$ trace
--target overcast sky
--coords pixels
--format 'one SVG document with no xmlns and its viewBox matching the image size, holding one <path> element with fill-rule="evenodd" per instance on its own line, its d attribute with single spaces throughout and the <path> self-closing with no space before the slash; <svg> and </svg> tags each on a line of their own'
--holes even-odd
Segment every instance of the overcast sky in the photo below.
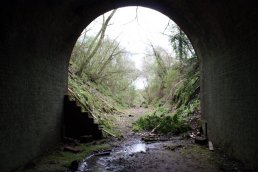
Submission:
<svg viewBox="0 0 258 172">
<path fill-rule="evenodd" d="M 158 45 L 164 48 L 169 52 L 171 52 L 171 46 L 169 43 L 168 37 L 163 34 L 167 26 L 170 19 L 166 16 L 154 10 L 148 8 L 138 7 L 137 13 L 136 12 L 136 7 L 126 7 L 124 8 L 119 8 L 115 14 L 110 22 L 111 26 L 108 27 L 106 33 L 110 38 L 117 38 L 118 36 L 118 41 L 122 47 L 125 47 L 127 51 L 132 53 L 131 59 L 135 62 L 136 67 L 141 70 L 142 68 L 143 59 L 146 48 L 149 46 L 149 42 L 151 41 L 153 45 Z M 97 27 L 99 28 L 102 21 L 102 16 L 98 19 L 93 21 L 88 27 L 92 28 Z M 136 87 L 140 89 L 144 88 L 144 79 L 140 78 L 135 82 Z M 98 29 L 94 30 L 93 28 L 92 34 L 97 33 Z M 136 14 L 138 19 L 135 19 Z M 169 32 L 167 30 L 165 33 Z"/>
</svg>

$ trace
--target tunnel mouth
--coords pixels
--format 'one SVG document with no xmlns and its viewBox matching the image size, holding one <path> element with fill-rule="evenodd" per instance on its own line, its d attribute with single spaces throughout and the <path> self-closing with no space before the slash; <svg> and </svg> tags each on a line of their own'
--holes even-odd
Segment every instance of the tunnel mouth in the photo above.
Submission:
<svg viewBox="0 0 258 172">
<path fill-rule="evenodd" d="M 93 22 L 89 26 L 91 26 L 92 28 L 87 29 L 87 28 L 82 32 L 81 37 L 79 37 L 72 54 L 74 57 L 81 53 L 85 53 L 86 55 L 82 56 L 82 58 L 86 58 L 86 60 L 83 62 L 82 59 L 79 59 L 79 61 L 76 62 L 75 58 L 72 58 L 73 62 L 70 62 L 70 65 L 72 67 L 73 66 L 77 67 L 73 69 L 69 69 L 69 85 L 72 77 L 70 74 L 74 73 L 74 75 L 78 75 L 79 77 L 86 77 L 86 80 L 88 80 L 90 82 L 94 83 L 94 84 L 98 84 L 98 82 L 103 82 L 103 83 L 108 85 L 109 83 L 107 83 L 112 81 L 109 81 L 105 83 L 103 80 L 107 80 L 103 77 L 104 79 L 99 81 L 98 79 L 102 77 L 101 75 L 100 76 L 95 76 L 98 75 L 100 72 L 103 72 L 103 76 L 108 76 L 105 73 L 110 71 L 105 71 L 103 72 L 104 67 L 106 67 L 106 65 L 110 63 L 112 65 L 112 62 L 114 64 L 118 62 L 112 58 L 115 56 L 114 54 L 116 54 L 115 52 L 118 46 L 119 47 L 121 41 L 116 41 L 117 37 L 111 38 L 112 39 L 105 42 L 105 34 L 109 35 L 106 32 L 109 23 L 106 22 L 107 21 L 110 22 L 110 20 L 113 16 L 117 9 L 113 10 L 108 13 L 106 13 L 106 16 L 103 15 L 103 23 L 101 24 L 101 22 L 98 21 L 96 23 L 100 25 L 100 29 L 95 31 L 96 38 L 88 33 L 93 27 L 93 31 L 95 28 L 94 28 Z M 194 68 L 189 70 L 194 70 L 197 73 L 195 74 L 197 79 L 194 78 L 193 84 L 197 85 L 196 90 L 195 89 L 193 93 L 190 93 L 194 95 L 191 95 L 188 97 L 190 99 L 183 103 L 189 103 L 190 101 L 193 101 L 191 99 L 199 97 L 200 99 L 199 92 L 200 92 L 200 86 L 198 86 L 199 83 L 199 65 L 197 56 L 195 55 L 193 47 L 192 47 L 190 40 L 187 37 L 179 27 L 180 27 L 173 23 L 174 31 L 176 28 L 178 31 L 179 38 L 177 36 L 176 39 L 177 42 L 173 46 L 183 46 L 178 44 L 181 41 L 181 44 L 183 44 L 183 41 L 178 39 L 184 39 L 180 37 L 183 37 L 184 35 L 185 42 L 188 43 L 189 45 L 184 45 L 184 48 L 187 50 L 184 53 L 182 50 L 183 47 L 178 47 L 181 48 L 181 50 L 175 49 L 174 51 L 181 51 L 176 53 L 174 53 L 174 56 L 177 56 L 176 58 L 171 56 L 172 61 L 168 61 L 168 62 L 162 61 L 162 58 L 159 59 L 155 57 L 154 60 L 159 65 L 160 62 L 158 62 L 158 60 L 161 60 L 164 66 L 161 67 L 167 67 L 168 68 L 172 67 L 170 65 L 177 63 L 177 67 L 182 67 L 186 62 L 194 66 L 191 66 L 191 68 Z M 101 59 L 94 60 L 94 55 L 98 56 L 97 51 L 99 49 L 100 51 L 102 51 L 101 49 L 108 49 L 114 45 L 111 46 L 114 43 L 118 45 L 115 45 L 113 52 L 110 54 L 106 62 L 104 63 L 103 66 L 101 67 L 102 64 L 101 63 L 106 59 L 103 58 L 104 54 L 106 55 L 109 51 L 101 52 L 99 54 L 102 54 L 100 57 Z M 150 42 L 150 46 L 153 52 L 154 56 L 160 56 L 161 55 L 160 52 L 157 53 L 156 49 L 153 44 Z M 136 16 L 133 20 L 138 20 L 138 9 L 139 7 L 132 7 L 136 9 Z M 89 98 L 85 97 L 81 99 L 79 102 L 81 103 L 81 101 L 87 102 L 88 104 Z M 116 53 L 120 55 L 123 55 L 127 50 L 121 50 L 121 52 Z M 107 43 L 109 47 L 103 48 L 101 46 Z M 170 54 L 166 52 L 166 50 L 164 50 L 164 52 L 161 52 L 163 56 L 165 51 L 165 56 Z M 77 88 L 69 89 L 68 90 L 71 93 L 76 93 L 74 91 L 70 91 Z M 125 24 L 123 23 L 123 25 L 125 25 L 132 22 L 133 21 L 125 22 Z M 83 41 L 89 39 L 89 43 L 87 44 L 87 42 L 84 43 Z M 85 96 L 85 95 L 80 95 L 76 97 L 79 98 Z M 173 100 L 170 101 L 178 101 L 178 98 L 174 98 Z M 114 28 L 111 28 L 110 30 L 115 30 L 115 33 L 117 33 L 117 31 Z M 181 106 L 182 102 L 178 102 L 179 105 L 177 105 L 179 107 Z M 82 75 L 82 73 L 84 69 L 86 71 L 86 73 Z M 129 37 L 121 38 L 127 40 L 129 39 Z M 93 70 L 98 70 L 98 68 L 101 70 L 99 72 L 97 72 Z M 120 10 L 127 9 L 125 8 L 119 8 Z M 99 66 L 92 66 L 98 63 Z M 128 56 L 131 56 L 131 54 L 134 54 L 134 52 L 129 54 Z M 122 58 L 128 58 L 126 54 L 126 57 L 122 57 Z M 107 36 L 107 39 L 110 39 L 110 37 Z M 96 72 L 96 73 L 91 73 L 91 71 Z M 87 112 L 88 110 L 84 108 L 85 111 Z M 100 17 L 98 17 L 98 20 L 100 20 Z M 162 102 L 158 106 L 161 106 Z M 189 47 L 192 49 L 188 50 Z M 147 10 L 147 8 L 142 9 Z M 169 25 L 170 20 L 167 25 Z M 170 57 L 165 57 L 165 58 L 170 58 Z M 78 65 L 80 69 L 78 70 Z M 165 93 L 162 93 L 163 95 L 165 95 Z M 166 87 L 162 88 L 163 90 Z M 166 26 L 166 30 L 168 26 Z M 134 84 L 135 81 L 132 82 Z M 178 84 L 182 84 L 180 82 Z M 111 90 L 111 92 L 115 90 Z M 120 98 L 120 102 L 122 97 Z M 198 113 L 200 113 L 200 109 Z M 135 78 L 140 77 L 138 76 Z M 126 45 L 123 46 L 126 47 Z M 171 47 L 168 48 L 171 49 Z M 163 51 L 163 49 L 160 50 Z M 128 63 L 129 61 L 125 63 Z M 87 69 L 85 68 L 87 66 Z M 196 103 L 199 104 L 199 102 Z M 113 23 L 111 25 L 113 25 Z M 166 65 L 168 65 L 168 67 Z"/>
<path fill-rule="evenodd" d="M 97 81 L 100 76 L 95 76 L 101 72 L 91 73 L 91 71 L 95 72 L 99 67 L 103 61 L 104 57 L 103 56 L 107 55 L 110 51 L 105 51 L 107 47 L 100 47 L 100 44 L 108 44 L 108 48 L 112 47 L 115 53 L 117 46 L 122 44 L 122 39 L 117 42 L 116 38 L 112 38 L 116 40 L 114 41 L 107 40 L 105 43 L 105 34 L 107 34 L 106 29 L 108 30 L 109 24 L 113 26 L 115 22 L 113 23 L 108 19 L 112 18 L 117 11 L 113 10 L 108 13 L 105 13 L 105 16 L 101 16 L 99 21 L 95 22 L 100 25 L 99 29 L 92 35 L 89 33 L 92 29 L 94 25 L 93 21 L 90 25 L 88 29 L 87 28 L 82 32 L 81 36 L 75 46 L 74 50 L 72 54 L 72 62 L 69 62 L 71 66 L 77 63 L 79 66 L 85 62 L 81 61 L 76 62 L 74 57 L 79 54 L 80 56 L 80 51 L 84 51 L 87 53 L 86 56 L 81 56 L 84 58 L 89 59 L 84 67 L 86 66 L 89 67 L 81 71 L 77 69 L 77 73 L 75 68 L 68 69 L 70 71 L 69 76 L 69 83 L 71 87 L 69 92 L 75 93 L 76 88 L 72 86 L 74 84 L 72 80 L 76 75 L 82 75 L 79 77 L 85 77 L 89 80 L 84 82 L 87 86 L 87 82 L 91 82 L 97 85 L 102 83 Z M 109 152 L 103 152 L 103 155 L 111 155 L 103 158 L 99 158 L 98 155 L 100 153 L 93 154 L 87 157 L 83 161 L 82 159 L 78 168 L 83 171 L 84 169 L 91 170 L 98 167 L 100 171 L 105 169 L 108 165 L 110 161 L 117 161 L 116 157 L 121 155 L 122 157 L 133 156 L 136 154 L 146 153 L 149 149 L 154 150 L 161 149 L 164 147 L 170 147 L 167 145 L 159 142 L 171 141 L 170 139 L 165 137 L 161 137 L 158 133 L 152 138 L 151 134 L 145 137 L 141 138 L 139 136 L 135 136 L 128 134 L 128 132 L 132 129 L 131 126 L 126 130 L 121 128 L 121 130 L 126 139 L 130 138 L 132 136 L 132 138 L 127 141 L 120 143 L 124 145 L 118 149 L 113 149 Z M 148 115 L 147 119 L 141 118 L 144 120 L 148 120 L 152 118 L 158 118 L 157 124 L 153 124 L 156 125 L 146 132 L 151 132 L 153 129 L 153 132 L 165 132 L 161 134 L 165 135 L 169 133 L 169 129 L 173 130 L 170 134 L 173 139 L 179 143 L 172 145 L 172 149 L 179 149 L 184 146 L 189 144 L 187 143 L 181 143 L 179 137 L 172 136 L 173 134 L 176 135 L 180 134 L 182 132 L 186 132 L 186 129 L 188 129 L 188 123 L 186 126 L 186 122 L 182 120 L 180 124 L 179 123 L 180 119 L 174 114 L 172 114 L 172 110 L 165 109 L 163 106 L 162 101 L 155 103 L 156 109 L 155 113 Z M 167 68 L 166 71 L 172 69 L 173 64 L 176 63 L 178 68 L 184 68 L 185 63 L 188 63 L 192 65 L 191 58 L 196 59 L 198 58 L 190 53 L 190 49 L 185 52 L 180 51 L 178 54 L 174 53 L 178 57 L 173 59 L 172 54 L 170 57 L 170 52 L 166 52 L 166 50 L 161 48 L 156 50 L 154 43 L 149 43 L 151 55 L 153 56 L 153 62 L 158 65 L 161 65 L 161 62 L 164 66 L 161 67 Z M 84 87 L 84 91 L 88 98 L 84 98 L 85 95 L 79 95 L 79 93 L 77 97 L 81 98 L 79 102 L 88 102 L 83 106 L 88 105 L 93 102 L 97 102 L 96 98 L 90 103 L 90 99 L 94 96 L 88 96 L 89 94 L 93 94 L 97 95 L 102 91 L 97 88 L 92 89 L 90 83 L 87 90 L 95 90 L 94 93 L 88 92 Z M 101 121 L 104 119 L 98 119 L 99 124 L 104 128 L 104 133 L 108 133 L 109 135 L 113 136 L 112 129 L 108 128 L 105 121 Z M 105 104 L 101 107 L 97 107 L 91 106 L 94 107 L 89 109 L 102 109 L 96 114 L 92 117 L 99 115 L 100 117 L 102 112 L 108 116 L 109 109 L 105 109 Z M 173 23 L 175 25 L 175 29 L 178 33 L 180 37 L 176 39 L 180 39 L 183 37 L 191 44 L 187 37 L 184 33 L 178 26 Z M 108 86 L 114 80 L 118 83 L 119 79 L 114 78 L 108 82 L 104 81 L 109 79 L 107 77 L 100 81 L 104 82 L 101 84 Z M 118 117 L 122 122 L 123 118 L 134 118 L 134 114 L 129 114 L 128 117 L 124 116 L 124 114 L 118 114 Z M 196 91 L 195 95 L 189 95 L 189 97 L 196 98 L 200 95 L 196 93 L 200 90 L 197 88 L 192 92 Z M 190 67 L 194 69 L 194 71 L 199 76 L 199 70 L 198 65 Z M 196 83 L 198 86 L 199 82 L 199 77 L 196 77 L 192 82 Z M 129 20 L 127 21 L 123 21 L 124 25 L 130 24 L 133 21 Z M 125 94 L 120 99 L 116 99 L 112 97 L 113 98 L 122 102 L 123 99 L 127 99 Z M 181 104 L 188 103 L 193 100 L 186 100 L 189 102 L 178 102 L 179 106 L 181 106 Z M 180 76 L 174 84 L 176 85 L 177 82 L 182 85 L 182 81 L 179 80 Z M 109 96 L 113 96 L 115 94 L 115 90 L 112 90 Z M 111 62 L 110 62 L 111 66 L 119 62 L 117 61 Z M 90 43 L 85 42 L 85 49 L 84 46 L 83 41 L 88 39 Z M 101 59 L 94 60 L 92 56 L 96 55 L 96 58 L 100 58 Z M 139 20 L 134 18 L 138 17 L 138 12 L 132 20 Z M 96 46 L 100 51 L 102 53 L 99 53 L 95 50 Z M 176 125 L 176 123 L 181 126 L 177 128 L 172 125 Z M 180 43 L 175 43 L 175 46 L 179 46 Z M 164 91 L 161 98 L 166 95 Z M 136 44 L 138 41 L 133 41 L 135 42 L 130 44 Z M 170 60 L 172 61 L 161 61 L 166 59 Z M 138 53 L 132 52 L 131 54 L 140 54 Z M 139 105 L 139 108 L 143 108 L 141 107 L 145 105 Z M 152 21 L 152 25 L 155 25 L 155 22 Z M 127 8 L 125 8 L 119 9 L 117 10 L 123 10 Z M 109 40 L 112 36 L 107 36 Z M 172 45 L 169 45 L 169 49 L 171 49 Z M 128 60 L 124 62 L 130 64 Z M 126 69 L 126 65 L 121 68 Z M 113 48 L 112 43 L 116 44 Z M 114 27 L 110 30 L 116 30 Z M 129 37 L 124 40 L 128 41 Z M 113 56 L 112 52 L 109 57 Z M 159 83 L 158 81 L 154 81 L 152 82 Z M 119 33 L 119 31 L 115 31 L 115 33 Z M 164 59 L 160 58 L 164 55 Z M 108 70 L 102 74 L 109 72 Z M 180 71 L 176 71 L 179 75 Z M 199 99 L 195 102 L 199 103 Z M 128 107 L 132 108 L 128 103 Z M 152 41 L 158 44 L 157 41 Z M 137 108 L 138 106 L 135 105 L 133 106 Z M 137 8 L 135 11 L 138 11 L 138 6 Z M 184 83 L 191 83 L 188 81 Z M 129 25 L 128 28 L 132 29 Z M 194 52 L 193 47 L 191 50 Z M 122 16 L 119 13 L 118 16 Z M 154 17 L 150 17 L 153 19 L 154 21 Z M 91 35 L 88 38 L 87 35 Z M 99 41 L 102 40 L 99 45 Z M 126 56 L 122 58 L 128 58 Z M 86 113 L 88 109 L 85 109 Z M 113 118 L 110 116 L 106 120 L 109 118 Z M 171 127 L 168 129 L 165 127 Z M 133 37 L 132 34 L 129 36 Z M 170 24 L 168 22 L 166 25 Z M 123 47 L 128 47 L 127 45 Z M 172 98 L 170 97 L 170 98 L 172 102 Z M 160 115 L 156 115 L 156 113 L 159 114 Z M 117 124 L 118 129 L 119 124 Z M 193 125 L 198 125 L 197 123 Z M 159 143 L 155 143 L 155 141 L 158 142 Z M 104 53 L 101 51 L 104 50 Z M 195 109 L 198 106 L 196 105 Z M 108 63 L 104 63 L 105 65 Z M 175 70 L 177 70 L 176 68 L 175 66 Z M 184 72 L 183 70 L 180 72 Z M 72 76 L 72 72 L 74 75 Z M 140 125 L 140 121 L 138 124 Z M 168 120 L 168 122 L 165 121 Z M 140 21 L 140 16 L 139 19 Z M 145 53 L 140 53 L 143 54 Z M 159 72 L 157 75 L 158 76 Z M 165 78 L 160 78 L 163 79 Z M 163 89 L 166 87 L 162 88 Z M 177 99 L 179 98 L 174 98 Z M 177 101 L 179 100 L 174 100 Z M 116 167 L 119 168 L 121 167 Z"/>
<path fill-rule="evenodd" d="M 1 82 L 0 86 L 2 91 L 1 108 L 1 135 L 2 139 L 0 151 L 2 155 L 1 166 L 2 171 L 12 170 L 34 158 L 60 141 L 60 137 L 64 106 L 63 101 L 64 96 L 67 92 L 67 81 L 69 58 L 76 41 L 84 27 L 90 23 L 93 19 L 108 10 L 129 5 L 140 5 L 158 10 L 176 21 L 189 37 L 201 61 L 200 65 L 202 110 L 206 128 L 205 130 L 209 137 L 216 145 L 220 145 L 227 151 L 253 167 L 257 167 L 256 160 L 257 140 L 251 136 L 257 135 L 256 100 L 256 85 L 257 62 L 256 33 L 257 23 L 253 22 L 257 20 L 256 6 L 253 2 L 245 3 L 239 0 L 233 3 L 225 2 L 208 2 L 200 3 L 196 1 L 190 2 L 186 1 L 148 0 L 138 1 L 134 0 L 90 1 L 36 2 L 29 0 L 21 2 L 3 2 L 0 12 L 3 25 L 0 45 L 2 54 L 1 73 Z"/>
<path fill-rule="evenodd" d="M 91 82 L 97 83 L 95 82 L 97 81 L 93 81 L 97 79 L 98 79 L 98 75 L 97 78 L 94 73 L 89 73 L 92 69 L 87 69 L 88 74 L 86 75 L 89 75 L 87 79 Z M 79 38 L 78 39 L 79 44 L 81 44 L 80 47 L 81 45 L 82 47 L 82 42 L 79 41 L 83 41 L 86 37 L 87 28 L 86 30 L 83 31 L 85 32 L 82 32 L 82 34 L 84 33 L 85 35 L 83 37 L 83 35 Z M 100 47 L 97 47 L 101 45 L 98 45 L 98 43 L 94 42 L 95 41 L 99 38 L 95 37 L 97 38 L 95 38 L 90 35 L 93 38 L 91 38 L 95 44 L 97 44 L 96 47 L 98 48 Z M 100 37 L 99 39 L 101 39 L 101 36 L 105 37 L 104 36 L 104 33 L 103 35 L 100 34 L 102 27 L 97 34 L 97 32 L 97 30 L 95 34 L 96 34 Z M 87 59 L 88 57 L 91 61 L 93 59 L 91 59 L 93 56 L 91 52 L 86 52 L 89 53 Z M 150 47 L 151 46 L 154 53 L 155 55 L 155 51 L 156 51 L 152 43 L 150 43 Z M 77 50 L 74 49 L 73 54 L 72 52 L 72 56 L 77 54 L 78 54 Z M 82 101 L 87 102 L 88 100 L 88 98 L 85 98 L 81 99 Z M 104 37 L 103 39 L 101 43 L 104 44 L 105 42 L 104 43 Z M 78 69 L 71 69 L 73 70 L 69 70 L 69 71 L 74 71 Z M 90 47 L 89 49 L 91 50 L 91 48 L 94 49 L 94 47 Z M 107 16 L 106 16 L 106 19 L 109 19 L 107 18 L 111 16 Z M 87 44 L 88 47 L 91 46 L 91 42 L 88 46 Z M 78 71 L 74 73 L 76 76 Z M 180 34 L 182 32 L 183 34 L 183 31 L 180 30 Z M 102 52 L 102 54 L 104 54 L 107 52 Z M 70 62 L 70 67 L 72 64 L 72 62 Z M 113 42 L 109 40 L 109 42 L 107 43 Z M 195 90 L 198 92 L 199 89 Z M 136 11 L 137 12 L 138 7 L 135 8 L 137 8 Z M 128 22 L 126 23 L 128 23 L 132 22 L 130 21 Z M 117 45 L 118 47 L 119 43 L 117 43 Z M 115 50 L 117 47 L 115 47 L 114 49 Z M 194 53 L 193 47 L 192 50 Z M 128 36 L 126 40 L 129 38 Z M 189 44 L 191 44 L 190 42 L 189 40 Z M 186 56 L 186 60 L 188 60 L 187 58 Z M 197 83 L 200 81 L 196 81 Z M 110 13 L 112 12 L 109 12 L 110 15 L 111 15 Z M 104 76 L 103 79 L 105 80 Z M 88 30 L 92 30 L 90 29 L 88 29 Z M 116 42 L 116 41 L 117 40 L 113 41 Z M 94 52 L 95 54 L 97 53 L 95 52 Z M 81 63 L 81 61 L 78 62 Z M 90 63 L 89 60 L 88 63 Z M 70 74 L 72 72 L 68 73 Z M 137 18 L 137 13 L 136 16 Z M 103 19 L 104 21 L 104 16 Z M 179 28 L 178 25 L 177 27 Z M 186 35 L 185 37 L 187 38 Z M 112 55 L 111 53 L 111 55 L 110 58 Z M 131 44 L 133 44 L 132 42 Z M 126 47 L 125 45 L 124 47 Z M 171 48 L 170 46 L 169 48 Z M 80 49 L 79 51 L 81 51 Z M 188 53 L 190 53 L 189 51 Z M 181 54 L 183 54 L 182 52 Z M 180 58 L 182 58 L 181 56 Z M 105 63 L 104 65 L 106 65 Z M 90 66 L 88 67 L 90 68 Z M 106 84 L 108 84 L 107 82 Z M 75 46 L 76 48 L 76 45 Z M 94 69 L 95 70 L 95 67 Z M 70 93 L 70 90 L 69 91 Z"/>
</svg>

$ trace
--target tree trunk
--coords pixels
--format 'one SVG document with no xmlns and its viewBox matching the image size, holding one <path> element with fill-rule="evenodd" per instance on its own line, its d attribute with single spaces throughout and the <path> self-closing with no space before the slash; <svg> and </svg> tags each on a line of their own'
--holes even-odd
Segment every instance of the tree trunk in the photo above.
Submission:
<svg viewBox="0 0 258 172">
<path fill-rule="evenodd" d="M 97 52 L 101 45 L 104 38 L 105 34 L 108 24 L 115 13 L 116 11 L 116 9 L 114 9 L 108 17 L 107 20 L 103 21 L 102 27 L 101 28 L 97 35 L 96 35 L 94 39 L 90 45 L 90 46 L 86 54 L 88 55 L 85 59 L 85 60 L 81 65 L 79 68 L 78 72 L 76 74 L 79 76 L 81 76 L 84 69 L 87 65 Z M 100 34 L 100 37 L 98 41 L 96 46 L 95 47 L 94 46 L 95 42 L 96 42 L 98 37 L 99 37 Z M 94 47 L 94 49 L 92 50 L 93 47 Z M 91 49 L 92 51 L 91 53 Z"/>
</svg>

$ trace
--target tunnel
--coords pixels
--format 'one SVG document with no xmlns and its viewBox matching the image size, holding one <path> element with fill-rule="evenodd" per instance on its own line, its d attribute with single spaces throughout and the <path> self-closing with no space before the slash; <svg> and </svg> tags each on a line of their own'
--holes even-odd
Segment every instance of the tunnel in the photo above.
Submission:
<svg viewBox="0 0 258 172">
<path fill-rule="evenodd" d="M 228 153 L 254 169 L 258 169 L 257 163 L 258 159 L 258 88 L 258 49 L 257 45 L 258 35 L 258 13 L 255 1 L 233 0 L 224 1 L 220 0 L 94 0 L 44 0 L 40 1 L 26 0 L 3 0 L 0 7 L 0 55 L 1 59 L 0 70 L 0 171 L 11 171 L 23 165 L 58 143 L 61 139 L 61 130 L 63 115 L 64 96 L 67 92 L 67 74 L 69 59 L 74 45 L 81 32 L 90 22 L 103 13 L 115 8 L 129 6 L 142 6 L 151 8 L 165 14 L 177 23 L 189 37 L 200 60 L 201 70 L 201 100 L 202 116 L 209 139 Z"/>
</svg>

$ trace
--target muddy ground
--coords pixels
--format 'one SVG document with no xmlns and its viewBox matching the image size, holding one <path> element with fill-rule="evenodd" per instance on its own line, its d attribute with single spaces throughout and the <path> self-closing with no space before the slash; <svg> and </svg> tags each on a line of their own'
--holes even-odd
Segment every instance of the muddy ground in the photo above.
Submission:
<svg viewBox="0 0 258 172">
<path fill-rule="evenodd" d="M 173 171 L 182 172 L 203 172 L 230 171 L 251 171 L 243 166 L 240 162 L 231 159 L 219 151 L 219 148 L 215 148 L 215 151 L 209 151 L 207 145 L 198 145 L 194 143 L 192 139 L 181 136 L 162 136 L 152 135 L 149 133 L 134 133 L 132 130 L 132 123 L 145 113 L 149 109 L 140 108 L 128 109 L 128 113 L 121 116 L 120 117 L 116 126 L 122 131 L 124 138 L 120 139 L 115 139 L 109 142 L 113 148 L 102 155 L 95 155 L 87 157 L 81 164 L 78 171 L 103 172 L 107 172 L 111 171 L 116 172 L 142 172 L 146 171 L 151 172 L 175 172 Z M 142 141 L 142 138 L 150 135 L 155 138 L 153 142 L 146 142 Z"/>
</svg>

